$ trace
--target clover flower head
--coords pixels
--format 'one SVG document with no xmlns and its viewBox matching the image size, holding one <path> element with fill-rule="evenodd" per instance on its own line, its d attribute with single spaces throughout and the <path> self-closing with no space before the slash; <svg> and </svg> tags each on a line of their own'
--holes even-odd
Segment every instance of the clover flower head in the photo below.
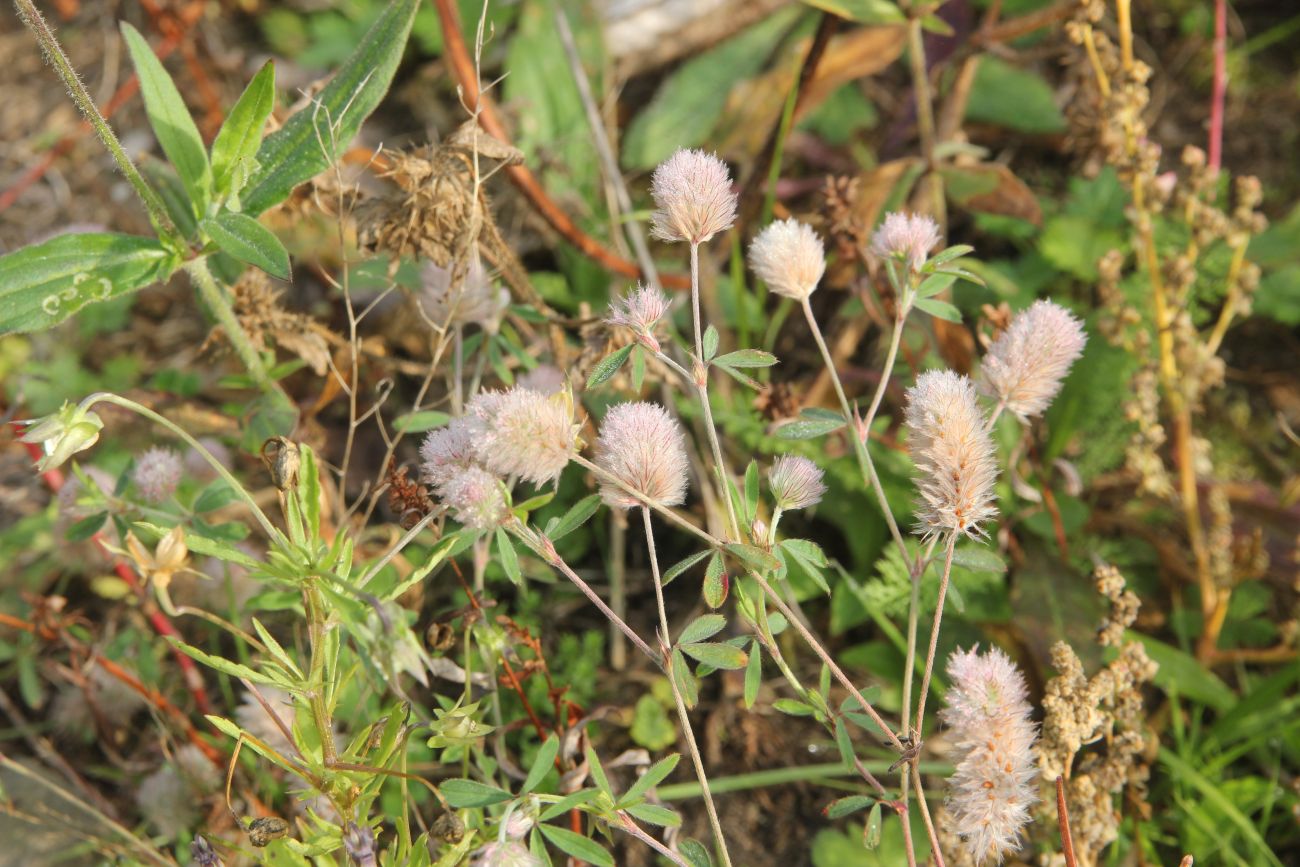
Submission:
<svg viewBox="0 0 1300 867">
<path fill-rule="evenodd" d="M 913 271 L 918 271 L 925 262 L 931 250 L 942 241 L 938 225 L 929 217 L 924 215 L 890 212 L 872 237 L 871 250 L 882 258 L 905 261 Z"/>
<path fill-rule="evenodd" d="M 452 419 L 446 426 L 431 431 L 420 446 L 419 453 L 422 460 L 421 473 L 423 480 L 437 491 L 450 480 L 476 464 L 473 447 L 473 440 L 478 420 L 467 416 L 460 416 Z"/>
<path fill-rule="evenodd" d="M 506 517 L 507 510 L 499 479 L 491 473 L 479 466 L 473 465 L 460 471 L 437 490 L 442 501 L 452 509 L 454 518 L 465 526 L 479 530 L 493 529 Z"/>
<path fill-rule="evenodd" d="M 1048 300 L 1040 300 L 1015 316 L 1010 324 L 990 348 L 982 363 L 980 385 L 982 391 L 998 400 L 1023 421 L 1043 413 L 1059 391 L 1071 366 L 1082 354 L 1086 339 L 1082 323 L 1064 308 Z"/>
<path fill-rule="evenodd" d="M 430 320 L 439 325 L 463 325 L 476 324 L 490 332 L 496 333 L 509 302 L 509 292 L 494 284 L 479 255 L 474 252 L 457 276 L 458 263 L 449 263 L 446 268 L 428 260 L 421 268 L 422 286 L 416 297 Z"/>
<path fill-rule="evenodd" d="M 926 537 L 945 532 L 962 533 L 974 538 L 984 535 L 980 524 L 997 514 L 993 502 L 993 486 L 996 478 L 995 449 L 986 427 L 985 416 L 978 404 L 974 387 L 968 377 L 947 370 L 924 372 L 907 393 L 905 420 L 909 433 L 909 446 L 919 474 L 917 485 L 919 496 L 917 504 L 918 530 Z"/>
<path fill-rule="evenodd" d="M 1021 831 L 1030 818 L 1029 809 L 1037 800 L 1034 783 L 1037 772 L 1034 751 L 1036 728 L 1031 720 L 1024 679 L 1012 661 L 997 647 L 981 655 L 974 649 L 956 652 L 949 658 L 947 669 L 952 686 L 945 696 L 946 707 L 939 712 L 953 745 L 955 771 L 949 782 L 948 806 L 953 816 L 955 828 L 976 865 L 994 857 L 1000 863 L 1007 854 L 1018 850 Z"/>
<path fill-rule="evenodd" d="M 777 507 L 784 510 L 803 509 L 818 504 L 827 490 L 823 480 L 823 470 L 807 457 L 792 455 L 782 455 L 775 460 L 768 473 L 769 485 Z"/>
<path fill-rule="evenodd" d="M 563 371 L 551 364 L 541 364 L 519 378 L 518 385 L 522 388 L 530 389 L 548 397 L 559 393 L 564 389 L 566 382 L 566 377 Z"/>
<path fill-rule="evenodd" d="M 480 848 L 473 853 L 470 860 L 471 867 L 540 867 L 541 863 L 526 847 L 517 841 L 508 840 L 490 843 Z"/>
<path fill-rule="evenodd" d="M 641 342 L 648 346 L 652 351 L 658 352 L 660 347 L 654 332 L 656 326 L 669 310 L 670 302 L 666 295 L 657 287 L 650 285 L 640 285 L 627 295 L 611 303 L 610 310 L 605 320 L 608 324 L 627 328 L 633 332 Z"/>
<path fill-rule="evenodd" d="M 176 490 L 182 476 L 182 459 L 175 451 L 162 447 L 153 447 L 141 454 L 137 459 L 132 475 L 132 480 L 142 497 L 148 502 L 159 503 L 170 497 Z"/>
<path fill-rule="evenodd" d="M 683 241 L 697 246 L 733 225 L 737 216 L 738 200 L 732 189 L 729 169 L 717 156 L 700 150 L 680 149 L 667 160 L 659 165 L 652 175 L 651 194 L 657 207 L 651 218 L 652 235 L 668 242 Z"/>
<path fill-rule="evenodd" d="M 678 423 L 659 405 L 646 402 L 617 404 L 610 409 L 603 420 L 595 448 L 595 463 L 645 499 L 666 506 L 679 505 L 684 501 L 687 489 L 688 458 L 686 454 L 684 436 Z M 642 502 L 612 482 L 601 481 L 601 496 L 612 507 L 628 509 Z"/>
<path fill-rule="evenodd" d="M 578 425 L 573 422 L 572 396 L 566 391 L 549 397 L 527 388 L 517 386 L 507 391 L 483 393 L 472 400 L 467 412 L 480 420 L 472 440 L 475 457 L 484 468 L 501 477 L 515 476 L 536 484 L 544 484 L 557 478 L 576 452 Z"/>
<path fill-rule="evenodd" d="M 749 251 L 749 260 L 752 270 L 777 294 L 801 301 L 809 297 L 816 288 L 825 271 L 825 252 L 821 239 L 810 226 L 792 218 L 772 223 L 760 232 L 752 242 Z"/>
</svg>

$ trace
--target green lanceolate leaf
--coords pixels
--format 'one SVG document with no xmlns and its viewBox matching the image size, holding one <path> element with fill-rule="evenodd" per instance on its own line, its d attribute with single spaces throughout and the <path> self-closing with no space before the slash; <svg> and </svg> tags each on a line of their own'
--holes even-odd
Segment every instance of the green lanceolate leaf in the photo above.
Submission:
<svg viewBox="0 0 1300 867">
<path fill-rule="evenodd" d="M 711 549 L 707 549 L 689 556 L 683 559 L 669 568 L 663 575 L 662 580 L 663 585 L 667 586 L 670 582 L 678 577 L 712 553 Z"/>
<path fill-rule="evenodd" d="M 745 667 L 748 661 L 746 653 L 742 650 L 729 644 L 709 642 L 698 642 L 700 643 L 684 644 L 680 646 L 684 653 L 700 662 L 718 669 L 737 670 Z"/>
<path fill-rule="evenodd" d="M 517 586 L 522 585 L 523 581 L 516 552 L 513 543 L 503 528 L 498 527 L 495 532 L 496 543 L 500 561 L 503 568 L 510 580 Z"/>
<path fill-rule="evenodd" d="M 618 803 L 623 807 L 634 803 L 641 798 L 652 788 L 658 785 L 669 776 L 680 760 L 680 754 L 673 754 L 655 763 L 628 789 Z"/>
<path fill-rule="evenodd" d="M 578 502 L 553 524 L 548 526 L 546 533 L 547 537 L 553 541 L 562 538 L 585 524 L 599 508 L 601 500 L 599 494 L 591 494 Z"/>
<path fill-rule="evenodd" d="M 713 359 L 713 363 L 722 366 L 737 368 L 763 368 L 772 366 L 779 363 L 777 357 L 765 351 L 754 349 L 741 349 L 723 355 Z"/>
<path fill-rule="evenodd" d="M 630 355 L 634 345 L 629 344 L 607 356 L 595 365 L 588 379 L 586 388 L 591 389 L 609 380 L 621 367 Z"/>
<path fill-rule="evenodd" d="M 598 843 L 578 833 L 554 825 L 544 824 L 538 827 L 543 835 L 560 850 L 578 860 L 600 867 L 614 867 L 615 862 L 610 854 Z"/>
<path fill-rule="evenodd" d="M 512 797 L 511 793 L 497 787 L 466 779 L 450 779 L 439 785 L 439 790 L 449 806 L 456 808 L 472 808 L 486 806 L 507 801 Z"/>
<path fill-rule="evenodd" d="M 256 220 L 244 214 L 226 211 L 214 217 L 202 220 L 200 224 L 203 231 L 225 252 L 241 261 L 259 268 L 276 277 L 286 280 L 291 279 L 288 253 L 275 235 Z"/>
<path fill-rule="evenodd" d="M 212 145 L 212 169 L 216 193 L 221 195 L 237 193 L 254 169 L 255 156 L 261 143 L 264 126 L 273 108 L 275 95 L 274 89 L 275 71 L 273 62 L 268 61 L 250 82 L 223 123 Z"/>
<path fill-rule="evenodd" d="M 706 603 L 712 608 L 718 608 L 724 603 L 728 594 L 729 584 L 722 556 L 715 551 L 707 566 L 703 588 L 703 593 Z"/>
<path fill-rule="evenodd" d="M 720 337 L 718 332 L 714 326 L 708 325 L 702 337 L 702 350 L 705 356 L 703 360 L 707 363 L 712 360 L 716 354 L 719 344 Z"/>
<path fill-rule="evenodd" d="M 41 330 L 57 325 L 88 304 L 119 297 L 169 277 L 178 265 L 177 257 L 155 239 L 122 234 L 84 233 L 59 236 L 0 257 L 0 334 Z"/>
<path fill-rule="evenodd" d="M 150 124 L 164 152 L 177 171 L 188 192 L 196 214 L 201 215 L 206 211 L 211 192 L 212 178 L 205 146 L 193 119 L 173 81 L 142 35 L 128 23 L 122 22 L 121 28 L 136 71 Z"/>
<path fill-rule="evenodd" d="M 778 439 L 793 440 L 813 439 L 835 431 L 845 426 L 845 420 L 843 416 L 837 413 L 814 413 L 810 410 L 804 410 L 797 420 L 781 425 L 773 433 Z"/>
<path fill-rule="evenodd" d="M 352 141 L 364 121 L 376 108 L 388 89 L 401 58 L 420 0 L 398 0 L 389 5 L 372 26 L 354 52 L 312 103 L 290 117 L 283 127 L 264 140 L 256 155 L 259 167 L 241 194 L 243 211 L 255 215 L 284 200 L 295 187 L 325 170 Z"/>
<path fill-rule="evenodd" d="M 538 786 L 553 767 L 559 747 L 559 739 L 553 735 L 542 743 L 520 791 L 520 795 L 528 794 Z"/>
<path fill-rule="evenodd" d="M 866 809 L 876 803 L 876 799 L 861 795 L 852 795 L 835 800 L 822 810 L 827 819 L 837 819 L 861 810 Z"/>
<path fill-rule="evenodd" d="M 711 637 L 726 627 L 726 619 L 720 614 L 705 614 L 695 619 L 683 630 L 678 639 L 679 643 L 685 644 L 703 641 Z"/>
<path fill-rule="evenodd" d="M 750 644 L 749 658 L 745 674 L 743 696 L 746 709 L 752 708 L 757 698 L 762 676 L 761 665 L 761 655 L 758 641 L 754 640 Z"/>
<path fill-rule="evenodd" d="M 961 312 L 954 305 L 936 298 L 918 297 L 914 303 L 916 308 L 932 316 L 959 324 L 962 320 Z"/>
<path fill-rule="evenodd" d="M 773 555 L 754 546 L 737 543 L 730 543 L 725 546 L 727 551 L 749 567 L 775 573 L 781 567 L 781 563 Z"/>
<path fill-rule="evenodd" d="M 679 648 L 674 648 L 670 655 L 670 674 L 687 708 L 694 707 L 698 700 L 698 689 L 695 678 Z"/>
</svg>

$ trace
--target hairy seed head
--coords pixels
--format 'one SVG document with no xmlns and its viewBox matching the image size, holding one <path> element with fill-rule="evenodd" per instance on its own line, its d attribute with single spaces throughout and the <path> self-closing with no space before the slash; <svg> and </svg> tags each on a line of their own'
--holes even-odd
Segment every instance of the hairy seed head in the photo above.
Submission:
<svg viewBox="0 0 1300 867">
<path fill-rule="evenodd" d="M 667 506 L 679 505 L 685 500 L 688 464 L 683 433 L 677 422 L 660 405 L 644 402 L 619 404 L 611 408 L 604 418 L 596 444 L 596 464 L 648 500 Z M 625 509 L 640 505 L 640 501 L 613 483 L 601 481 L 601 496 L 609 506 Z"/>
<path fill-rule="evenodd" d="M 517 386 L 507 391 L 481 394 L 470 403 L 467 413 L 481 420 L 473 440 L 474 455 L 484 468 L 501 477 L 515 476 L 536 484 L 544 484 L 557 478 L 576 452 L 578 425 L 572 421 L 572 397 L 567 391 L 548 397 L 533 390 Z"/>
<path fill-rule="evenodd" d="M 874 253 L 882 258 L 904 260 L 914 272 L 919 270 L 927 258 L 930 251 L 942 241 L 938 225 L 929 216 L 890 212 L 872 237 L 871 248 Z"/>
<path fill-rule="evenodd" d="M 732 191 L 728 167 L 715 155 L 699 150 L 681 149 L 657 167 L 652 176 L 651 193 L 657 207 L 651 218 L 653 236 L 669 242 L 684 241 L 693 245 L 701 244 L 734 224 L 737 214 L 737 197 Z"/>
<path fill-rule="evenodd" d="M 966 652 L 956 652 L 949 658 L 947 669 L 952 686 L 945 696 L 946 707 L 939 713 L 953 743 L 955 771 L 949 782 L 948 806 L 955 820 L 955 828 L 977 865 L 993 857 L 999 861 L 1019 847 L 1020 832 L 1029 819 L 1029 809 L 1037 799 L 1033 783 L 1037 774 L 1034 750 L 1037 729 L 1031 721 L 1024 678 L 1004 652 L 995 648 L 980 656 L 974 648 Z"/>
<path fill-rule="evenodd" d="M 1043 413 L 1059 391 L 1063 380 L 1075 360 L 1082 354 L 1086 338 L 1081 322 L 1064 308 L 1048 300 L 1040 300 L 1015 316 L 1008 327 L 990 348 L 981 366 L 980 390 L 1005 404 L 1006 408 L 1023 421 Z"/>
<path fill-rule="evenodd" d="M 791 218 L 772 223 L 756 236 L 749 248 L 749 260 L 752 271 L 777 294 L 800 301 L 810 296 L 816 288 L 825 271 L 825 252 L 821 239 L 811 227 Z"/>
<path fill-rule="evenodd" d="M 826 491 L 826 487 L 823 481 L 823 471 L 811 460 L 805 457 L 792 455 L 782 455 L 775 460 L 768 474 L 770 488 L 777 506 L 785 510 L 802 509 L 818 504 Z"/>
<path fill-rule="evenodd" d="M 132 475 L 132 480 L 143 498 L 152 503 L 157 503 L 167 499 L 177 490 L 182 474 L 182 462 L 180 456 L 173 450 L 161 447 L 155 447 L 146 451 L 138 457 Z"/>
<path fill-rule="evenodd" d="M 993 502 L 993 486 L 996 478 L 995 451 L 971 381 L 965 376 L 946 370 L 923 373 L 908 393 L 905 419 L 909 434 L 909 447 L 919 474 L 917 485 L 919 496 L 917 504 L 918 530 L 925 536 L 946 532 L 962 533 L 974 538 L 984 535 L 980 524 L 997 514 Z"/>
</svg>

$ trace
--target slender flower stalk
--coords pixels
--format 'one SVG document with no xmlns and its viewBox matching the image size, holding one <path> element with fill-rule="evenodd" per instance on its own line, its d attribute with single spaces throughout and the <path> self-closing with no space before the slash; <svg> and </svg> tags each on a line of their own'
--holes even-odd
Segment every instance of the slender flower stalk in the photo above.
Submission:
<svg viewBox="0 0 1300 867">
<path fill-rule="evenodd" d="M 668 678 L 674 698 L 674 703 L 705 803 L 706 809 L 720 859 L 724 866 L 732 863 L 710 788 L 702 757 L 699 751 L 684 699 L 677 684 L 672 668 L 674 663 L 667 650 L 672 647 L 671 634 L 664 601 L 662 581 L 657 556 L 649 507 L 642 505 L 641 511 L 654 584 L 660 623 L 660 639 L 668 660 Z"/>
</svg>

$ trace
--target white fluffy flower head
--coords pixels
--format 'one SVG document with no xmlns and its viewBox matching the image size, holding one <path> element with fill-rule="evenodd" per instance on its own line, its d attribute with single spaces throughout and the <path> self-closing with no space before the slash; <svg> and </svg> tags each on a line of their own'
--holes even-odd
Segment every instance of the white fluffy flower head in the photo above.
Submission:
<svg viewBox="0 0 1300 867">
<path fill-rule="evenodd" d="M 919 474 L 916 484 L 920 495 L 917 503 L 918 529 L 924 536 L 950 532 L 976 537 L 983 535 L 981 524 L 997 514 L 993 502 L 993 486 L 996 478 L 995 451 L 971 381 L 965 376 L 946 370 L 923 373 L 908 392 L 905 419 L 909 432 L 909 447 Z"/>
<path fill-rule="evenodd" d="M 425 263 L 422 268 L 423 287 L 417 298 L 429 319 L 440 326 L 476 324 L 491 332 L 495 332 L 509 303 L 509 292 L 493 283 L 479 256 L 475 253 L 469 259 L 458 279 L 455 278 L 456 267 L 454 263 L 444 268 L 431 261 Z"/>
<path fill-rule="evenodd" d="M 801 301 L 809 297 L 816 288 L 825 271 L 825 254 L 822 240 L 810 226 L 791 218 L 771 223 L 751 242 L 749 257 L 751 269 L 777 294 Z"/>
<path fill-rule="evenodd" d="M 470 466 L 449 479 L 438 491 L 443 502 L 452 509 L 454 518 L 463 525 L 472 529 L 485 530 L 496 527 L 506 516 L 507 510 L 501 484 L 497 477 L 478 466 Z"/>
<path fill-rule="evenodd" d="M 981 390 L 996 399 L 1024 422 L 1044 412 L 1061 388 L 1062 382 L 1074 362 L 1082 353 L 1086 340 L 1081 322 L 1064 308 L 1048 300 L 1040 300 L 1015 316 L 1008 327 L 990 348 L 982 364 L 980 382 Z"/>
<path fill-rule="evenodd" d="M 467 414 L 477 417 L 481 421 L 471 440 L 475 457 L 484 468 L 501 477 L 515 476 L 536 484 L 544 484 L 557 478 L 576 452 L 578 425 L 573 422 L 572 396 L 566 391 L 548 397 L 533 390 L 517 386 L 507 391 L 480 394 L 470 403 Z"/>
<path fill-rule="evenodd" d="M 693 245 L 701 244 L 734 224 L 737 214 L 737 197 L 732 191 L 728 167 L 715 155 L 699 150 L 680 149 L 658 166 L 652 176 L 651 193 L 657 207 L 651 218 L 652 235 L 666 241 L 684 241 Z"/>
<path fill-rule="evenodd" d="M 473 853 L 470 860 L 471 867 L 540 867 L 541 862 L 523 845 L 516 841 L 508 840 L 490 843 L 480 848 Z"/>
<path fill-rule="evenodd" d="M 677 422 L 659 405 L 645 402 L 619 404 L 611 408 L 604 418 L 596 444 L 595 463 L 645 498 L 666 506 L 682 504 L 686 496 L 688 464 L 683 433 Z M 627 510 L 642 503 L 612 482 L 601 481 L 601 494 L 606 504 Z"/>
<path fill-rule="evenodd" d="M 653 334 L 658 323 L 667 313 L 671 304 L 666 295 L 657 287 L 649 285 L 640 285 L 627 295 L 612 302 L 605 321 L 611 325 L 625 327 L 633 331 L 639 341 L 656 353 L 660 348 L 657 338 Z"/>
<path fill-rule="evenodd" d="M 787 510 L 803 509 L 817 504 L 827 490 L 823 480 L 823 471 L 811 460 L 803 456 L 783 455 L 776 459 L 768 473 L 769 485 L 776 504 L 780 509 Z"/>
<path fill-rule="evenodd" d="M 167 499 L 177 490 L 182 474 L 182 460 L 176 452 L 168 448 L 154 447 L 141 454 L 137 459 L 132 475 L 132 480 L 143 498 L 152 503 L 157 503 Z"/>
<path fill-rule="evenodd" d="M 1037 800 L 1033 785 L 1037 773 L 1034 754 L 1036 727 L 1031 721 L 1024 680 L 1012 661 L 997 647 L 980 656 L 975 649 L 955 653 L 948 659 L 947 670 L 953 686 L 945 696 L 946 706 L 940 713 L 953 743 L 955 771 L 949 782 L 949 806 L 957 831 L 977 865 L 993 857 L 999 861 L 1018 848 L 1021 830 L 1029 819 L 1029 809 Z"/>
<path fill-rule="evenodd" d="M 938 226 L 929 216 L 890 212 L 872 237 L 871 246 L 873 252 L 881 258 L 904 260 L 914 272 L 919 270 L 933 248 L 942 241 Z"/>
</svg>

